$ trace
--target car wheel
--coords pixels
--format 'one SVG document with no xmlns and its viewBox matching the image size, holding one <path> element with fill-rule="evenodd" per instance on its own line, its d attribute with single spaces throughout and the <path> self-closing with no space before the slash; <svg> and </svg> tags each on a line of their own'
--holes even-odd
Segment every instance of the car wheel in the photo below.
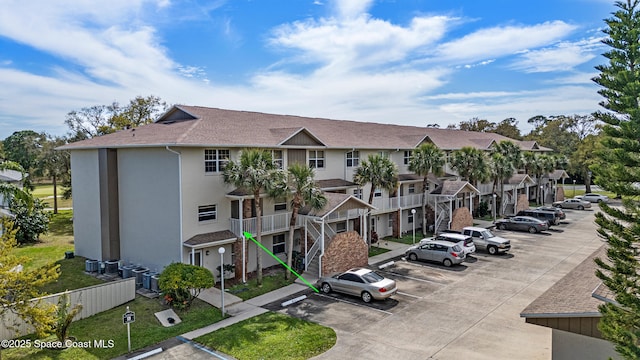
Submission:
<svg viewBox="0 0 640 360">
<path fill-rule="evenodd" d="M 361 293 L 361 299 L 366 303 L 370 303 L 372 300 L 372 296 L 369 292 L 365 291 Z"/>
<path fill-rule="evenodd" d="M 506 230 L 507 228 L 506 224 L 501 224 L 497 227 L 502 230 Z"/>
<path fill-rule="evenodd" d="M 532 233 L 532 234 L 537 232 L 536 228 L 534 227 L 529 227 L 528 231 L 530 232 L 528 233 Z"/>
<path fill-rule="evenodd" d="M 488 249 L 488 253 L 492 255 L 496 255 L 498 252 L 498 251 L 497 247 L 493 246 L 489 246 Z"/>
<path fill-rule="evenodd" d="M 584 210 L 584 207 L 581 205 L 576 208 L 579 210 Z"/>
<path fill-rule="evenodd" d="M 444 259 L 443 261 L 443 265 L 446 267 L 451 267 L 452 265 L 452 261 L 449 259 Z"/>
<path fill-rule="evenodd" d="M 411 253 L 409 256 L 409 260 L 414 261 L 418 260 L 417 259 L 417 255 L 415 253 Z"/>
<path fill-rule="evenodd" d="M 327 283 L 323 283 L 321 287 L 321 291 L 326 294 L 330 293 L 332 289 L 331 290 L 331 286 Z"/>
</svg>

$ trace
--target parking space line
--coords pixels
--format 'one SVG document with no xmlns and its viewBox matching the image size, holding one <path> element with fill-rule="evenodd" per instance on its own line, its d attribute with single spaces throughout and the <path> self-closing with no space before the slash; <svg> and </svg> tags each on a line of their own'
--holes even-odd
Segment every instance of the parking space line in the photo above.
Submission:
<svg viewBox="0 0 640 360">
<path fill-rule="evenodd" d="M 398 291 L 397 294 L 410 297 L 418 299 L 422 298 L 422 297 L 406 293 Z"/>
<path fill-rule="evenodd" d="M 330 296 L 329 296 L 322 294 L 317 293 L 313 295 L 324 297 L 335 300 L 349 304 L 377 311 L 390 315 L 393 315 L 393 313 L 384 310 L 378 309 L 371 307 L 348 301 Z"/>
<path fill-rule="evenodd" d="M 423 282 L 431 283 L 441 285 L 445 285 L 445 283 L 433 280 L 432 280 L 417 278 L 396 273 L 396 272 L 382 270 L 378 272 L 383 272 L 387 273 L 392 274 L 395 276 L 397 276 L 405 278 L 412 280 Z"/>
</svg>

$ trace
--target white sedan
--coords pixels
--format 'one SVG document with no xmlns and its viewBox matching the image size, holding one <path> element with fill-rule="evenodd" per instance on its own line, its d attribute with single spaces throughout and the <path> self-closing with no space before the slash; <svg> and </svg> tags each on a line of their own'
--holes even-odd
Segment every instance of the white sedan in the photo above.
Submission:
<svg viewBox="0 0 640 360">
<path fill-rule="evenodd" d="M 594 193 L 587 193 L 583 195 L 574 197 L 585 201 L 587 201 L 591 203 L 597 203 L 602 202 L 606 203 L 610 200 L 608 196 Z"/>
</svg>

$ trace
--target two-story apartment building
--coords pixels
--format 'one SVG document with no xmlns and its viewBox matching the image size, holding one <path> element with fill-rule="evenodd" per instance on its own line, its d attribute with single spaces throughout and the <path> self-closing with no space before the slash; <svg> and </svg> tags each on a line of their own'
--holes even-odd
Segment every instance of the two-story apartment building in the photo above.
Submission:
<svg viewBox="0 0 640 360">
<path fill-rule="evenodd" d="M 306 164 L 315 169 L 315 178 L 330 200 L 323 210 L 300 216 L 295 247 L 306 255 L 308 265 L 321 259 L 326 244 L 334 234 L 354 229 L 364 236 L 372 229 L 381 237 L 391 234 L 395 220 L 398 232 L 409 232 L 414 224 L 421 229 L 423 193 L 422 177 L 410 172 L 408 166 L 413 149 L 429 141 L 449 153 L 466 145 L 488 150 L 497 142 L 510 139 L 497 134 L 468 132 L 455 130 L 290 116 L 189 106 L 175 106 L 155 123 L 66 145 L 59 149 L 71 152 L 74 219 L 75 250 L 78 255 L 101 260 L 120 260 L 126 263 L 139 264 L 158 271 L 171 262 L 185 262 L 207 267 L 213 271 L 219 264 L 218 247 L 225 246 L 225 262 L 236 264 L 236 273 L 255 270 L 255 252 L 259 250 L 242 237 L 244 231 L 255 233 L 255 201 L 261 201 L 263 210 L 262 229 L 264 246 L 283 258 L 291 208 L 286 198 L 272 199 L 265 195 L 258 199 L 240 189 L 236 189 L 223 182 L 222 171 L 229 159 L 236 160 L 244 148 L 259 148 L 271 151 L 275 162 L 284 169 L 296 162 Z M 377 190 L 371 206 L 361 199 L 368 199 L 369 187 L 360 188 L 353 181 L 354 170 L 371 154 L 381 154 L 392 160 L 399 169 L 399 186 L 395 194 Z M 433 210 L 439 203 L 465 207 L 458 196 L 462 192 L 470 193 L 467 202 L 489 193 L 464 185 L 442 191 L 445 178 L 430 177 L 428 191 L 434 194 L 427 200 Z M 536 144 L 512 140 L 524 150 L 537 151 L 542 149 Z M 277 264 L 273 258 L 264 257 L 266 267 Z"/>
</svg>

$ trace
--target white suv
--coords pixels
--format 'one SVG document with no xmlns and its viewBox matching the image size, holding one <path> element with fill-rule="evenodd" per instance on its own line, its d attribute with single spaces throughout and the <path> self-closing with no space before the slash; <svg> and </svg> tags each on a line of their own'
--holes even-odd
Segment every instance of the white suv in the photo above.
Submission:
<svg viewBox="0 0 640 360">
<path fill-rule="evenodd" d="M 427 242 L 436 240 L 441 241 L 446 241 L 452 243 L 460 243 L 465 255 L 475 253 L 476 249 L 475 245 L 471 236 L 464 235 L 459 233 L 443 233 L 431 238 L 422 239 L 420 242 L 422 244 Z"/>
</svg>

